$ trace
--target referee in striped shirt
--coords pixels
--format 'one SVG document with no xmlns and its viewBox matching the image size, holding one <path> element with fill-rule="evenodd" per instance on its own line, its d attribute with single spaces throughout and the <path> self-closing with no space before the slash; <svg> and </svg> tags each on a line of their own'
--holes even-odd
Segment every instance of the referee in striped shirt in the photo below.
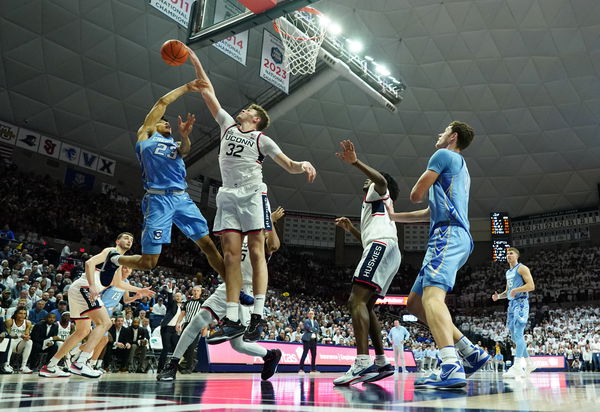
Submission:
<svg viewBox="0 0 600 412">
<path fill-rule="evenodd" d="M 182 331 L 201 309 L 202 303 L 201 298 L 202 290 L 201 286 L 198 285 L 193 287 L 192 292 L 192 297 L 185 304 L 181 314 L 184 320 Z M 187 374 L 192 373 L 195 371 L 197 360 L 197 351 L 198 341 L 200 337 L 200 333 L 188 348 L 184 354 L 185 364 L 185 369 L 181 370 L 181 373 Z"/>
</svg>

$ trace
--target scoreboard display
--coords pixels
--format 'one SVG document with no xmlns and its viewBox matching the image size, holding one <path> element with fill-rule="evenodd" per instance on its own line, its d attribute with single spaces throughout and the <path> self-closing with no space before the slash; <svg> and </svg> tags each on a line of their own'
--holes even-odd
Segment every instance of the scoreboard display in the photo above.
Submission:
<svg viewBox="0 0 600 412">
<path fill-rule="evenodd" d="M 492 246 L 492 260 L 502 262 L 506 261 L 506 250 L 511 244 L 511 240 L 512 231 L 510 218 L 507 212 L 492 212 L 490 215 L 490 222 Z"/>
<path fill-rule="evenodd" d="M 502 212 L 493 212 L 490 214 L 491 226 L 491 232 L 492 236 L 497 235 L 509 235 L 512 233 L 511 228 L 510 217 L 509 219 L 508 213 Z"/>
<path fill-rule="evenodd" d="M 506 262 L 506 258 L 507 248 L 511 246 L 508 240 L 498 239 L 496 240 L 492 240 L 492 261 Z"/>
</svg>

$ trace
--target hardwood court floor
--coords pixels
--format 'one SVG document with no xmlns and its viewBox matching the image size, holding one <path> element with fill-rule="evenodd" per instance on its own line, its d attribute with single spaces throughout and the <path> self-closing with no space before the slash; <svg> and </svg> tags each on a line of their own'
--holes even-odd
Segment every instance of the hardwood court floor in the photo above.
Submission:
<svg viewBox="0 0 600 412">
<path fill-rule="evenodd" d="M 42 412 L 65 411 L 90 411 L 133 412 L 157 410 L 161 412 L 202 410 L 219 411 L 271 411 L 275 410 L 296 411 L 365 411 L 369 410 L 424 411 L 564 411 L 575 412 L 600 411 L 600 373 L 535 373 L 523 380 L 508 382 L 500 380 L 497 374 L 480 372 L 470 379 L 465 391 L 414 390 L 413 384 L 416 374 L 400 374 L 374 384 L 361 384 L 347 388 L 333 387 L 331 382 L 338 374 L 301 375 L 286 373 L 276 374 L 269 382 L 262 382 L 258 374 L 205 374 L 179 375 L 174 383 L 160 383 L 155 381 L 155 374 L 106 374 L 97 381 L 74 376 L 61 379 L 41 378 L 35 375 L 0 375 L 0 411 L 38 411 Z"/>
</svg>

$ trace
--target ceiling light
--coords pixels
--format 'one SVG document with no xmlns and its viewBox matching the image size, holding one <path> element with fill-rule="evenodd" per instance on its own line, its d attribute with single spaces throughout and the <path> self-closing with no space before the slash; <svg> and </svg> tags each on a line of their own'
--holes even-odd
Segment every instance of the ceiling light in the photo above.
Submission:
<svg viewBox="0 0 600 412">
<path fill-rule="evenodd" d="M 364 48 L 364 44 L 363 46 L 362 42 L 350 39 L 347 39 L 348 47 L 350 52 L 354 53 L 358 53 L 362 51 Z"/>
<path fill-rule="evenodd" d="M 369 61 L 373 61 L 374 59 L 370 56 L 364 56 L 364 59 Z"/>
<path fill-rule="evenodd" d="M 376 64 L 376 71 L 380 74 L 384 76 L 388 76 L 392 73 L 384 66 L 379 64 Z"/>
<path fill-rule="evenodd" d="M 342 29 L 340 25 L 334 22 L 331 22 L 327 27 L 328 32 L 334 36 L 336 36 L 342 33 Z"/>
</svg>

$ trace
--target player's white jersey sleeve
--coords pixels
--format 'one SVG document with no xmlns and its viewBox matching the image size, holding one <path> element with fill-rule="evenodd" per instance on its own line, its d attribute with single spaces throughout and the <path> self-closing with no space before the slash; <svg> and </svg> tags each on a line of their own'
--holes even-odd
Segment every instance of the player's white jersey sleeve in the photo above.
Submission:
<svg viewBox="0 0 600 412">
<path fill-rule="evenodd" d="M 260 152 L 273 158 L 282 152 L 278 145 L 269 137 L 263 134 L 262 134 L 258 140 Z"/>
<path fill-rule="evenodd" d="M 224 131 L 228 128 L 236 124 L 235 120 L 223 109 L 220 109 L 217 114 L 215 118 L 221 129 L 221 138 L 223 138 Z"/>
<path fill-rule="evenodd" d="M 397 242 L 397 231 L 395 223 L 391 220 L 385 206 L 386 202 L 391 202 L 390 196 L 388 191 L 382 196 L 375 190 L 373 182 L 368 190 L 362 205 L 361 218 L 361 237 L 363 248 L 375 240 L 391 239 Z"/>
</svg>

